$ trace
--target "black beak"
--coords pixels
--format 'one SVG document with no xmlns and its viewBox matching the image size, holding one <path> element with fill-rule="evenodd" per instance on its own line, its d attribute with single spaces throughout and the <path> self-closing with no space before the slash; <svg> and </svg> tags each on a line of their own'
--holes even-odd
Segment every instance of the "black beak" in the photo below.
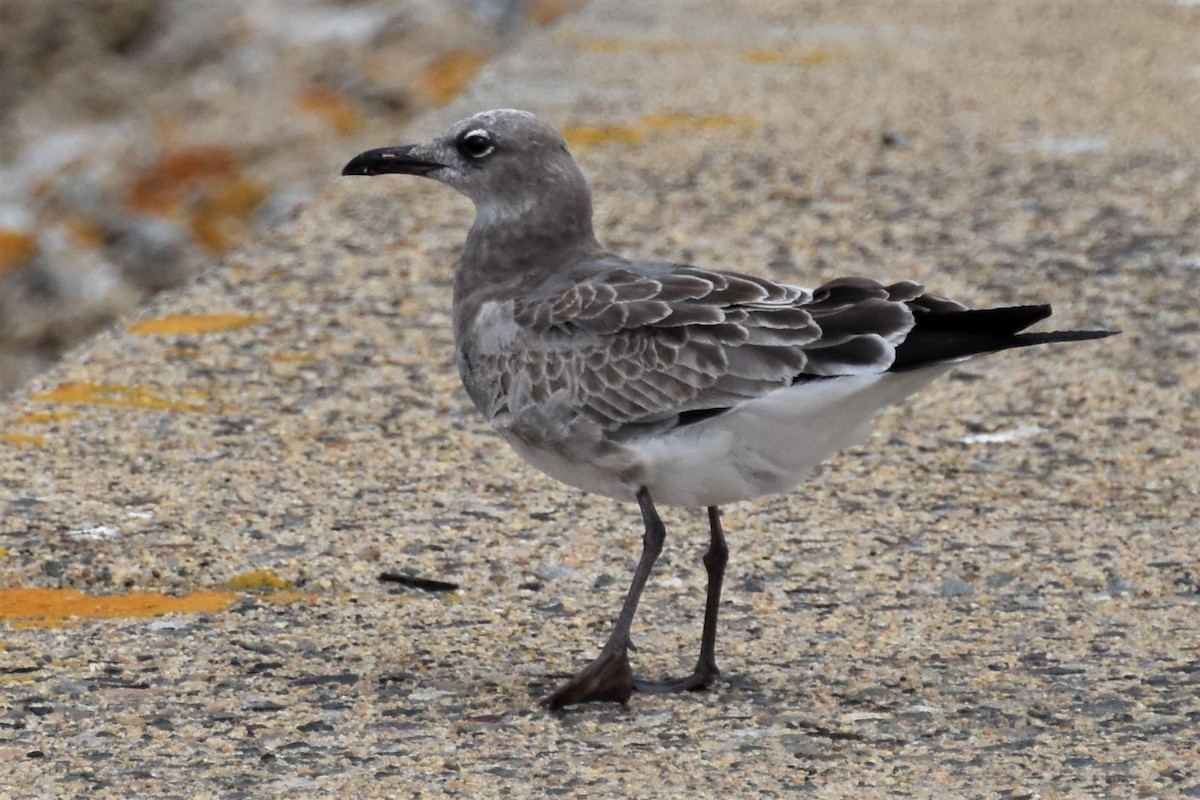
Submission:
<svg viewBox="0 0 1200 800">
<path fill-rule="evenodd" d="M 412 155 L 417 145 L 405 145 L 374 149 L 362 153 L 353 158 L 342 170 L 342 175 L 408 174 L 423 176 L 445 165 Z"/>
</svg>

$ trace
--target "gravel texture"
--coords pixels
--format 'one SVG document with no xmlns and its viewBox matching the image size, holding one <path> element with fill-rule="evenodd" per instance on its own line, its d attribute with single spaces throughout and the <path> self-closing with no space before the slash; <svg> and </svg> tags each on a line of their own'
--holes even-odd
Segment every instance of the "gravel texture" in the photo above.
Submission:
<svg viewBox="0 0 1200 800">
<path fill-rule="evenodd" d="M 494 60 L 462 97 L 377 145 L 422 139 L 469 111 L 503 105 L 531 107 L 566 131 L 597 192 L 597 229 L 616 250 L 753 271 L 810 284 L 844 273 L 914 279 L 976 304 L 1053 301 L 1058 326 L 1121 327 L 1122 337 L 975 361 L 881 418 L 870 443 L 829 462 L 802 492 L 730 507 L 725 518 L 732 554 L 717 655 L 724 679 L 710 692 L 545 713 L 536 701 L 598 649 L 627 584 L 641 534 L 635 507 L 573 492 L 527 469 L 471 412 L 452 367 L 448 282 L 471 208 L 448 190 L 416 179 L 332 180 L 302 215 L 89 344 L 9 401 L 0 416 L 0 579 L 6 587 L 72 588 L 95 594 L 229 592 L 213 611 L 0 621 L 0 792 L 15 797 L 839 797 L 1200 797 L 1200 376 L 1196 282 L 1200 267 L 1200 6 L 1168 2 L 800 3 L 599 0 Z M 693 663 L 702 604 L 705 517 L 698 511 L 664 513 L 669 539 L 636 626 L 635 668 L 650 675 L 681 672 Z M 459 591 L 425 591 L 376 579 L 384 571 L 456 583 Z"/>
</svg>

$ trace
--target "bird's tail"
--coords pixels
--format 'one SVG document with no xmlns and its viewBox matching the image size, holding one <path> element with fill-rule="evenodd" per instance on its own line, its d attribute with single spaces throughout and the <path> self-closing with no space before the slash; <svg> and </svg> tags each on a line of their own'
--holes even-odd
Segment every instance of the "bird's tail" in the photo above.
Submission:
<svg viewBox="0 0 1200 800">
<path fill-rule="evenodd" d="M 1120 331 L 1084 330 L 1023 333 L 1024 329 L 1050 316 L 1051 308 L 1048 304 L 1002 308 L 940 312 L 915 312 L 916 324 L 902 343 L 897 347 L 891 371 L 911 370 L 939 362 L 963 359 L 975 355 L 1043 344 L 1101 339 L 1114 335 Z"/>
</svg>

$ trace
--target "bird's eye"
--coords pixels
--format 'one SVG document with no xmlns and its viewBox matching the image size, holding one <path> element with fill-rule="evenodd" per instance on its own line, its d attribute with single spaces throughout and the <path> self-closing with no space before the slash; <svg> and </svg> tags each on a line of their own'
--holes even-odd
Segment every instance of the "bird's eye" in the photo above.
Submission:
<svg viewBox="0 0 1200 800">
<path fill-rule="evenodd" d="M 483 129 L 474 129 L 463 134 L 458 141 L 458 149 L 464 156 L 475 159 L 481 159 L 494 151 L 495 143 L 490 133 Z"/>
</svg>

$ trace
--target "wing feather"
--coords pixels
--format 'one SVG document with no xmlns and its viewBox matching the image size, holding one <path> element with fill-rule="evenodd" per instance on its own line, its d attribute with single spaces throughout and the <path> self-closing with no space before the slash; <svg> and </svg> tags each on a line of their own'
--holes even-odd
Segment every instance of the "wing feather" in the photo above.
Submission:
<svg viewBox="0 0 1200 800">
<path fill-rule="evenodd" d="M 913 311 L 942 313 L 963 307 L 928 294 L 915 282 L 886 285 L 867 278 L 841 278 L 811 291 L 749 275 L 653 262 L 633 263 L 612 258 L 593 265 L 584 264 L 511 302 L 511 317 L 518 329 L 511 343 L 489 349 L 484 369 L 498 379 L 500 405 L 523 401 L 538 403 L 565 392 L 573 406 L 608 432 L 656 422 L 685 413 L 727 407 L 805 378 L 887 371 L 895 357 L 895 348 L 913 327 Z"/>
</svg>

